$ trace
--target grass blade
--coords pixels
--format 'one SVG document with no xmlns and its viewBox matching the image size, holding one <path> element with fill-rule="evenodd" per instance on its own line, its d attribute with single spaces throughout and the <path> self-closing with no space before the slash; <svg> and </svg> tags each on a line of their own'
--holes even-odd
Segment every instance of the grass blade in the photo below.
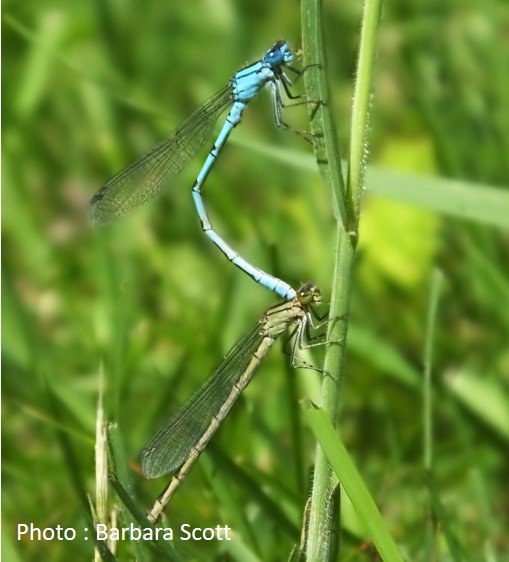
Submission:
<svg viewBox="0 0 509 562">
<path fill-rule="evenodd" d="M 387 530 L 385 523 L 377 508 L 375 503 L 340 438 L 324 411 L 309 403 L 305 407 L 305 417 L 326 455 L 345 492 L 348 496 L 365 526 L 378 552 L 384 561 L 391 562 L 403 562 L 403 558 L 396 544 Z"/>
</svg>

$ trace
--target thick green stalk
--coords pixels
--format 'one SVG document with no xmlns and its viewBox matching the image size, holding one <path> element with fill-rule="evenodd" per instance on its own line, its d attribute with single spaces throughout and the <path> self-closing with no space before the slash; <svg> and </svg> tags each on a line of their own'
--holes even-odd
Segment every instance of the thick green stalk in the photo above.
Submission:
<svg viewBox="0 0 509 562">
<path fill-rule="evenodd" d="M 348 317 L 362 183 L 372 68 L 375 40 L 381 0 L 366 0 L 363 23 L 353 112 L 349 170 L 347 187 L 343 185 L 336 131 L 331 109 L 327 79 L 327 63 L 325 53 L 321 0 L 302 0 L 302 30 L 306 93 L 309 100 L 318 102 L 310 105 L 311 130 L 315 140 L 314 145 L 317 162 L 324 182 L 332 195 L 334 213 L 338 223 L 336 242 L 334 276 L 332 281 L 328 346 L 324 365 L 325 375 L 322 386 L 321 407 L 335 425 L 339 406 L 339 383 L 343 375 L 344 355 L 348 324 Z M 328 462 L 322 449 L 317 445 L 306 548 L 306 560 L 315 562 L 329 560 L 330 537 L 338 523 L 329 516 L 328 501 L 335 484 Z"/>
<path fill-rule="evenodd" d="M 352 240 L 341 226 L 338 226 L 337 233 L 334 280 L 331 294 L 330 313 L 331 320 L 329 327 L 327 338 L 331 343 L 328 348 L 324 364 L 324 370 L 327 374 L 323 379 L 320 405 L 334 424 L 336 423 L 339 400 L 339 384 L 343 374 L 344 357 L 348 323 L 347 318 L 350 300 L 350 293 L 355 250 Z M 328 501 L 336 483 L 333 479 L 330 466 L 321 447 L 317 446 L 316 450 L 306 553 L 308 561 L 322 561 L 328 559 L 327 549 L 331 546 L 329 538 L 338 522 L 333 521 L 329 518 Z"/>
<path fill-rule="evenodd" d="M 321 0 L 302 0 L 302 38 L 303 60 L 305 71 L 304 75 L 307 99 L 311 101 L 308 106 L 309 110 L 311 131 L 314 137 L 314 147 L 317 164 L 325 185 L 331 191 L 334 214 L 338 223 L 343 225 L 348 232 L 348 225 L 350 213 L 346 205 L 347 200 L 341 165 L 336 129 L 329 102 L 329 85 L 327 79 L 327 62 L 325 54 L 324 37 L 322 30 L 321 11 Z"/>
</svg>

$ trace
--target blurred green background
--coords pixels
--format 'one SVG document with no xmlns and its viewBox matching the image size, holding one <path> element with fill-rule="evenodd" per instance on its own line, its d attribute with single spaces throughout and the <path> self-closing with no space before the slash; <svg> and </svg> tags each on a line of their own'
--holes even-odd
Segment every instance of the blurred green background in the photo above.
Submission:
<svg viewBox="0 0 509 562">
<path fill-rule="evenodd" d="M 7 0 L 3 5 L 3 434 L 3 553 L 7 561 L 91 560 L 92 541 L 36 542 L 15 539 L 17 523 L 85 528 L 86 510 L 78 495 L 81 486 L 94 498 L 94 433 L 100 369 L 104 369 L 106 417 L 116 422 L 140 506 L 148 507 L 165 483 L 144 481 L 139 472 L 138 455 L 156 425 L 204 380 L 230 347 L 276 299 L 229 264 L 202 234 L 189 191 L 206 153 L 195 159 L 161 198 L 117 224 L 93 231 L 87 222 L 88 200 L 113 173 L 143 153 L 227 82 L 236 69 L 261 56 L 276 39 L 286 38 L 296 50 L 300 46 L 299 3 L 242 0 L 48 2 Z M 380 29 L 370 133 L 368 188 L 364 201 L 350 323 L 346 375 L 342 388 L 341 433 L 399 545 L 409 560 L 509 560 L 508 442 L 509 438 L 509 203 L 509 4 L 504 0 L 386 1 Z M 285 560 L 298 538 L 313 452 L 312 439 L 300 423 L 299 399 L 316 398 L 320 380 L 316 372 L 287 370 L 284 353 L 273 352 L 216 439 L 210 456 L 195 468 L 168 511 L 171 526 L 228 524 L 237 532 L 234 543 L 189 544 L 188 560 L 247 560 L 246 551 L 264 561 Z M 313 168 L 311 145 L 274 127 L 268 94 L 252 103 L 206 184 L 205 193 L 215 227 L 247 259 L 295 285 L 308 279 L 317 283 L 329 300 L 335 236 L 330 200 Z M 332 94 L 343 156 L 347 155 L 351 101 L 362 5 L 355 1 L 325 4 Z M 436 267 L 445 275 L 434 340 L 433 403 L 435 477 L 448 540 L 436 540 L 429 516 L 429 493 L 423 478 L 422 379 L 426 316 L 431 275 Z M 345 504 L 343 560 L 373 560 L 365 534 Z M 119 545 L 118 558 L 160 559 L 148 546 Z M 286 113 L 286 122 L 305 130 L 306 112 L 298 109 Z M 446 214 L 434 211 L 451 194 Z"/>
</svg>

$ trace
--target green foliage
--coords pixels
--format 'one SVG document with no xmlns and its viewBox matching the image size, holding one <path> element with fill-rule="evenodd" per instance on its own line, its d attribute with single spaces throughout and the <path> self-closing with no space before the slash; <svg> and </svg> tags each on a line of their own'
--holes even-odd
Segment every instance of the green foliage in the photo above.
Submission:
<svg viewBox="0 0 509 562">
<path fill-rule="evenodd" d="M 86 220 L 88 200 L 109 177 L 165 135 L 228 80 L 236 68 L 259 56 L 274 40 L 285 36 L 296 49 L 300 46 L 299 7 L 293 3 L 208 1 L 184 2 L 55 2 L 5 2 L 3 6 L 3 299 L 3 552 L 5 560 L 91 560 L 94 543 L 90 540 L 36 542 L 16 539 L 16 524 L 88 528 L 91 516 L 84 493 L 95 499 L 94 438 L 101 365 L 105 379 L 104 404 L 107 419 L 116 423 L 118 458 L 126 459 L 122 484 L 143 512 L 160 492 L 164 480 L 146 481 L 139 473 L 139 452 L 158 423 L 205 379 L 230 347 L 275 299 L 224 260 L 200 232 L 189 192 L 201 162 L 199 156 L 159 200 L 113 226 L 93 231 Z M 467 551 L 473 559 L 505 560 L 509 554 L 507 506 L 507 398 L 509 382 L 509 246 L 507 237 L 509 142 L 509 6 L 505 0 L 398 1 L 385 3 L 379 33 L 369 134 L 371 142 L 352 291 L 351 322 L 342 389 L 340 424 L 342 439 L 404 557 L 415 561 L 454 560 Z M 297 400 L 312 395 L 319 381 L 316 374 L 302 369 L 285 377 L 284 355 L 273 351 L 216 438 L 210 455 L 194 469 L 168 509 L 169 526 L 230 524 L 239 535 L 234 541 L 175 545 L 185 560 L 285 560 L 298 540 L 313 452 L 312 437 L 303 426 Z M 296 285 L 309 278 L 330 298 L 335 233 L 331 200 L 316 172 L 301 170 L 312 150 L 303 140 L 275 129 L 268 96 L 254 102 L 208 181 L 205 194 L 215 226 L 246 258 Z M 347 156 L 355 61 L 359 42 L 360 2 L 325 5 L 331 95 L 342 156 Z M 436 266 L 445 276 L 435 319 L 431 373 L 432 474 L 425 480 L 422 377 L 430 278 Z M 368 536 L 345 500 L 342 505 L 342 560 L 372 560 Z M 152 545 L 117 544 L 117 559 L 159 560 L 162 552 Z M 286 121 L 307 130 L 306 109 L 287 110 Z M 288 157 L 273 159 L 259 153 L 262 148 Z M 111 507 L 121 504 L 110 489 Z M 119 512 L 119 525 L 129 517 Z"/>
</svg>

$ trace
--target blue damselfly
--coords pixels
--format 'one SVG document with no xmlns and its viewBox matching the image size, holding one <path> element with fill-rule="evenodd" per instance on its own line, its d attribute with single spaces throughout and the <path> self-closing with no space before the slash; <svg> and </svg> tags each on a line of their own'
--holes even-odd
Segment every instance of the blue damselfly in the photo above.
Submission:
<svg viewBox="0 0 509 562">
<path fill-rule="evenodd" d="M 91 200 L 90 219 L 93 224 L 104 224 L 124 215 L 134 208 L 150 200 L 165 187 L 172 184 L 171 179 L 178 174 L 202 147 L 211 134 L 219 115 L 229 107 L 229 111 L 221 130 L 198 175 L 192 190 L 193 199 L 204 233 L 226 256 L 233 263 L 262 285 L 288 300 L 295 298 L 296 291 L 287 283 L 253 266 L 235 252 L 213 228 L 207 214 L 202 196 L 202 190 L 206 179 L 234 127 L 240 123 L 246 105 L 267 85 L 272 92 L 274 116 L 278 126 L 288 128 L 282 119 L 281 110 L 283 106 L 282 89 L 290 99 L 296 98 L 290 93 L 291 80 L 285 73 L 286 68 L 300 76 L 301 72 L 291 67 L 294 56 L 286 41 L 277 41 L 266 53 L 262 59 L 240 70 L 233 76 L 228 85 L 217 93 L 193 114 L 166 139 L 159 143 L 147 154 L 116 174 Z"/>
</svg>

